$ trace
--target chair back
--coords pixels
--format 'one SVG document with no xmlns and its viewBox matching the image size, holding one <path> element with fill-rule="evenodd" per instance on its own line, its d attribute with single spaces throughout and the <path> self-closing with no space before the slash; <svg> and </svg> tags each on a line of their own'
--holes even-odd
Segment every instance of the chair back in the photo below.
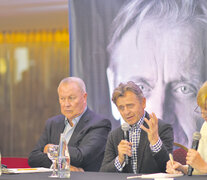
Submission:
<svg viewBox="0 0 207 180">
<path fill-rule="evenodd" d="M 6 165 L 8 169 L 9 168 L 30 168 L 30 166 L 28 164 L 28 160 L 27 158 L 17 157 L 2 157 L 2 164 Z"/>
<path fill-rule="evenodd" d="M 178 143 L 174 142 L 174 146 L 173 155 L 174 160 L 182 164 L 182 165 L 186 165 L 186 159 L 188 148 Z"/>
</svg>

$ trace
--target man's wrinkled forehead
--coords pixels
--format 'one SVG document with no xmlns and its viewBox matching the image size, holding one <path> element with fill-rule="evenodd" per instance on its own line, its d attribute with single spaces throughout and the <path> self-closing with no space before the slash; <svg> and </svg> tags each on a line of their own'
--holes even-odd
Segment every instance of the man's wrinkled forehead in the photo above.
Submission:
<svg viewBox="0 0 207 180">
<path fill-rule="evenodd" d="M 170 26 L 166 24 L 162 24 L 152 21 L 145 21 L 139 28 L 136 24 L 129 29 L 117 42 L 114 46 L 111 52 L 110 57 L 110 67 L 113 71 L 117 71 L 117 67 L 122 64 L 122 61 L 127 61 L 128 57 L 128 53 L 132 52 L 136 54 L 134 55 L 140 56 L 140 53 L 143 53 L 143 49 L 149 49 L 148 57 L 154 53 L 160 53 L 164 54 L 169 53 L 165 50 L 171 51 L 169 48 L 173 48 L 176 54 L 181 54 L 184 52 L 180 52 L 184 49 L 179 49 L 179 47 L 170 47 L 170 44 L 172 44 L 172 41 L 179 44 L 183 44 L 185 47 L 185 53 L 187 53 L 191 56 L 196 56 L 194 60 L 201 57 L 204 57 L 204 53 L 206 53 L 206 44 L 207 40 L 206 31 L 200 25 L 190 24 L 175 26 Z M 137 53 L 134 52 L 137 51 Z"/>
</svg>

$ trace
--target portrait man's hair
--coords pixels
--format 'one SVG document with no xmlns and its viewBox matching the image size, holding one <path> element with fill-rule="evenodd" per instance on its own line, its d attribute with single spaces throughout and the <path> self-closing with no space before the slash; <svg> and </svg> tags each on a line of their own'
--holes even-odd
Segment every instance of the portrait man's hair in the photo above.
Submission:
<svg viewBox="0 0 207 180">
<path fill-rule="evenodd" d="M 196 96 L 199 89 L 202 84 L 207 78 L 207 74 L 206 70 L 207 66 L 206 60 L 207 52 L 207 1 L 203 0 L 134 0 L 132 1 L 126 1 L 113 21 L 110 39 L 107 49 L 110 57 L 109 64 L 107 71 L 110 93 L 112 95 L 113 89 L 121 82 L 133 81 L 139 86 L 147 100 L 146 110 L 150 113 L 155 111 L 159 118 L 173 126 L 176 141 L 189 147 L 191 146 L 192 136 L 193 132 L 199 130 L 204 120 L 193 113 L 196 106 Z M 115 118 L 119 119 L 121 118 L 114 104 L 112 104 L 112 111 Z"/>
</svg>

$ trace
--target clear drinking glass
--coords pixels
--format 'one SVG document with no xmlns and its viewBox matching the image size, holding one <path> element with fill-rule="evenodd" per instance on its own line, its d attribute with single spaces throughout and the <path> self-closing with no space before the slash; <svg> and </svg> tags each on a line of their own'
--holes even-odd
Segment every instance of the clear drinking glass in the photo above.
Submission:
<svg viewBox="0 0 207 180">
<path fill-rule="evenodd" d="M 52 163 L 53 168 L 53 172 L 52 173 L 49 177 L 58 177 L 55 169 L 56 169 L 58 155 L 58 151 L 59 147 L 58 145 L 50 145 L 48 146 L 48 150 L 47 154 L 49 158 L 52 162 L 53 164 Z"/>
</svg>

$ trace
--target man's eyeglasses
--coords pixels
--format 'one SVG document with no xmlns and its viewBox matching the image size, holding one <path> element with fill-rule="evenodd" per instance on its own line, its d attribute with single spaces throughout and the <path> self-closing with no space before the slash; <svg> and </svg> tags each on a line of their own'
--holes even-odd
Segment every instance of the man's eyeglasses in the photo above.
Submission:
<svg viewBox="0 0 207 180">
<path fill-rule="evenodd" d="M 198 106 L 194 109 L 194 113 L 195 112 L 204 116 L 207 117 L 207 109 L 201 110 L 202 109 Z"/>
</svg>

